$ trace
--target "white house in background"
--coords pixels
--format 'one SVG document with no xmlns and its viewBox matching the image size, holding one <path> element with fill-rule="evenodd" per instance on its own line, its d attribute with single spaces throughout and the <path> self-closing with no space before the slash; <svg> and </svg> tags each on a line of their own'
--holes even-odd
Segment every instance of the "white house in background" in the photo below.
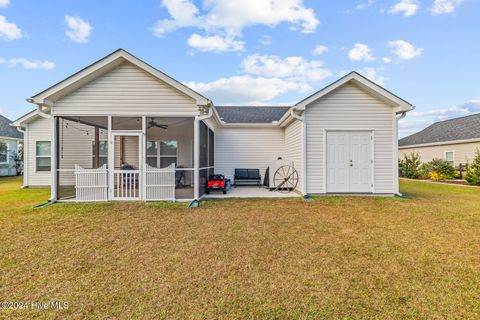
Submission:
<svg viewBox="0 0 480 320">
<path fill-rule="evenodd" d="M 15 127 L 11 126 L 11 121 L 4 116 L 0 115 L 0 176 L 13 176 L 17 174 L 16 166 L 14 159 L 14 155 L 18 154 L 19 149 L 21 146 L 23 139 L 23 134 L 16 129 Z"/>
<path fill-rule="evenodd" d="M 15 121 L 14 125 L 25 130 L 25 187 L 51 186 L 53 200 L 88 201 L 129 200 L 189 200 L 202 198 L 209 173 L 222 173 L 232 180 L 235 168 L 260 169 L 262 177 L 270 163 L 280 157 L 296 168 L 300 178 L 296 188 L 299 194 L 328 194 L 351 193 L 389 195 L 398 194 L 397 157 L 397 119 L 412 109 L 412 105 L 355 72 L 349 74 L 296 104 L 287 107 L 215 106 L 210 100 L 125 51 L 120 49 L 27 100 L 36 105 L 36 109 Z"/>
</svg>

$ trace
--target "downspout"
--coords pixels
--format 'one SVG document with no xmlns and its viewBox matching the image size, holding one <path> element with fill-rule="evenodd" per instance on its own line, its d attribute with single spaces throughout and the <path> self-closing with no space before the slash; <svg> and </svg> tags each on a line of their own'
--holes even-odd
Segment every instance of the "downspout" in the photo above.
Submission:
<svg viewBox="0 0 480 320">
<path fill-rule="evenodd" d="M 396 171 L 395 172 L 395 195 L 400 197 L 404 196 L 399 192 L 399 177 L 398 156 L 398 124 L 401 119 L 405 118 L 407 112 L 403 111 L 395 116 L 396 125 L 395 136 L 395 150 L 394 154 L 395 156 L 394 162 L 395 160 L 395 164 L 394 166 Z"/>
</svg>

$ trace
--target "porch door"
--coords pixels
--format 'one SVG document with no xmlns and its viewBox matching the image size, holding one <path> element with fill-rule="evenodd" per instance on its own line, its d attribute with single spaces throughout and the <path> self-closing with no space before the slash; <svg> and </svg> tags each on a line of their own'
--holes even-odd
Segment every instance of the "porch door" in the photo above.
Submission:
<svg viewBox="0 0 480 320">
<path fill-rule="evenodd" d="M 372 160 L 371 155 L 372 133 L 363 131 L 334 131 L 327 132 L 326 143 L 326 151 L 327 193 L 368 193 L 372 192 L 371 176 L 372 176 Z"/>
<path fill-rule="evenodd" d="M 141 133 L 121 132 L 112 133 L 114 142 L 113 151 L 114 160 L 112 198 L 114 200 L 142 200 L 142 190 L 143 186 L 142 171 L 143 167 L 141 154 L 143 151 L 142 144 Z"/>
</svg>

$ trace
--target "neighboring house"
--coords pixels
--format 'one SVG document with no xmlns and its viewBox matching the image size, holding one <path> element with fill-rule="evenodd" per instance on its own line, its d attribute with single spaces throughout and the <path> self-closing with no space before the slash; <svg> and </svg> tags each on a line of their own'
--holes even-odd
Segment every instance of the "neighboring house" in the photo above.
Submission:
<svg viewBox="0 0 480 320">
<path fill-rule="evenodd" d="M 99 201 L 112 200 L 186 200 L 199 199 L 204 193 L 206 179 L 210 173 L 222 173 L 232 180 L 235 168 L 260 168 L 262 177 L 270 163 L 280 157 L 292 164 L 299 173 L 298 192 L 302 194 L 352 193 L 392 195 L 398 193 L 397 146 L 397 118 L 412 109 L 412 105 L 355 72 L 349 74 L 296 104 L 286 107 L 216 106 L 208 99 L 125 51 L 120 49 L 27 100 L 37 106 L 35 110 L 15 121 L 15 125 L 25 130 L 25 164 L 24 186 L 51 186 L 53 200 Z"/>
<path fill-rule="evenodd" d="M 17 175 L 16 163 L 15 158 L 18 153 L 22 143 L 23 139 L 23 134 L 16 129 L 15 127 L 11 126 L 11 121 L 4 116 L 0 115 L 0 176 L 12 176 Z"/>
<path fill-rule="evenodd" d="M 413 152 L 419 154 L 422 162 L 428 162 L 435 158 L 444 159 L 456 167 L 461 164 L 471 163 L 475 156 L 476 149 L 480 149 L 480 114 L 473 114 L 473 115 L 437 122 L 419 132 L 399 140 L 399 156 L 401 160 L 405 155 Z"/>
</svg>

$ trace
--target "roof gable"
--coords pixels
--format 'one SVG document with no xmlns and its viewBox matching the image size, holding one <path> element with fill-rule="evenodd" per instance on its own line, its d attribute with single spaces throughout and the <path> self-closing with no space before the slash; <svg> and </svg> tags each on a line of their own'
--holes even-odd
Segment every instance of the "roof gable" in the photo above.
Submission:
<svg viewBox="0 0 480 320">
<path fill-rule="evenodd" d="M 422 130 L 412 135 L 406 137 L 399 140 L 399 146 L 408 146 L 428 144 L 441 143 L 443 142 L 476 139 L 480 139 L 480 113 L 472 115 L 438 122 L 437 122 Z"/>
<path fill-rule="evenodd" d="M 63 80 L 56 84 L 37 94 L 31 98 L 31 102 L 38 104 L 46 104 L 46 100 L 55 100 L 60 98 L 102 75 L 117 67 L 127 61 L 146 72 L 164 82 L 195 100 L 198 105 L 207 105 L 211 102 L 206 98 L 178 81 L 174 79 L 122 49 L 116 51 Z"/>
<path fill-rule="evenodd" d="M 301 101 L 294 106 L 297 110 L 304 110 L 306 106 L 318 100 L 332 92 L 338 88 L 348 83 L 353 83 L 380 99 L 387 102 L 393 106 L 398 108 L 398 112 L 403 112 L 410 111 L 415 108 L 413 105 L 390 92 L 384 88 L 378 85 L 356 72 L 352 72 L 327 86 Z"/>
</svg>

